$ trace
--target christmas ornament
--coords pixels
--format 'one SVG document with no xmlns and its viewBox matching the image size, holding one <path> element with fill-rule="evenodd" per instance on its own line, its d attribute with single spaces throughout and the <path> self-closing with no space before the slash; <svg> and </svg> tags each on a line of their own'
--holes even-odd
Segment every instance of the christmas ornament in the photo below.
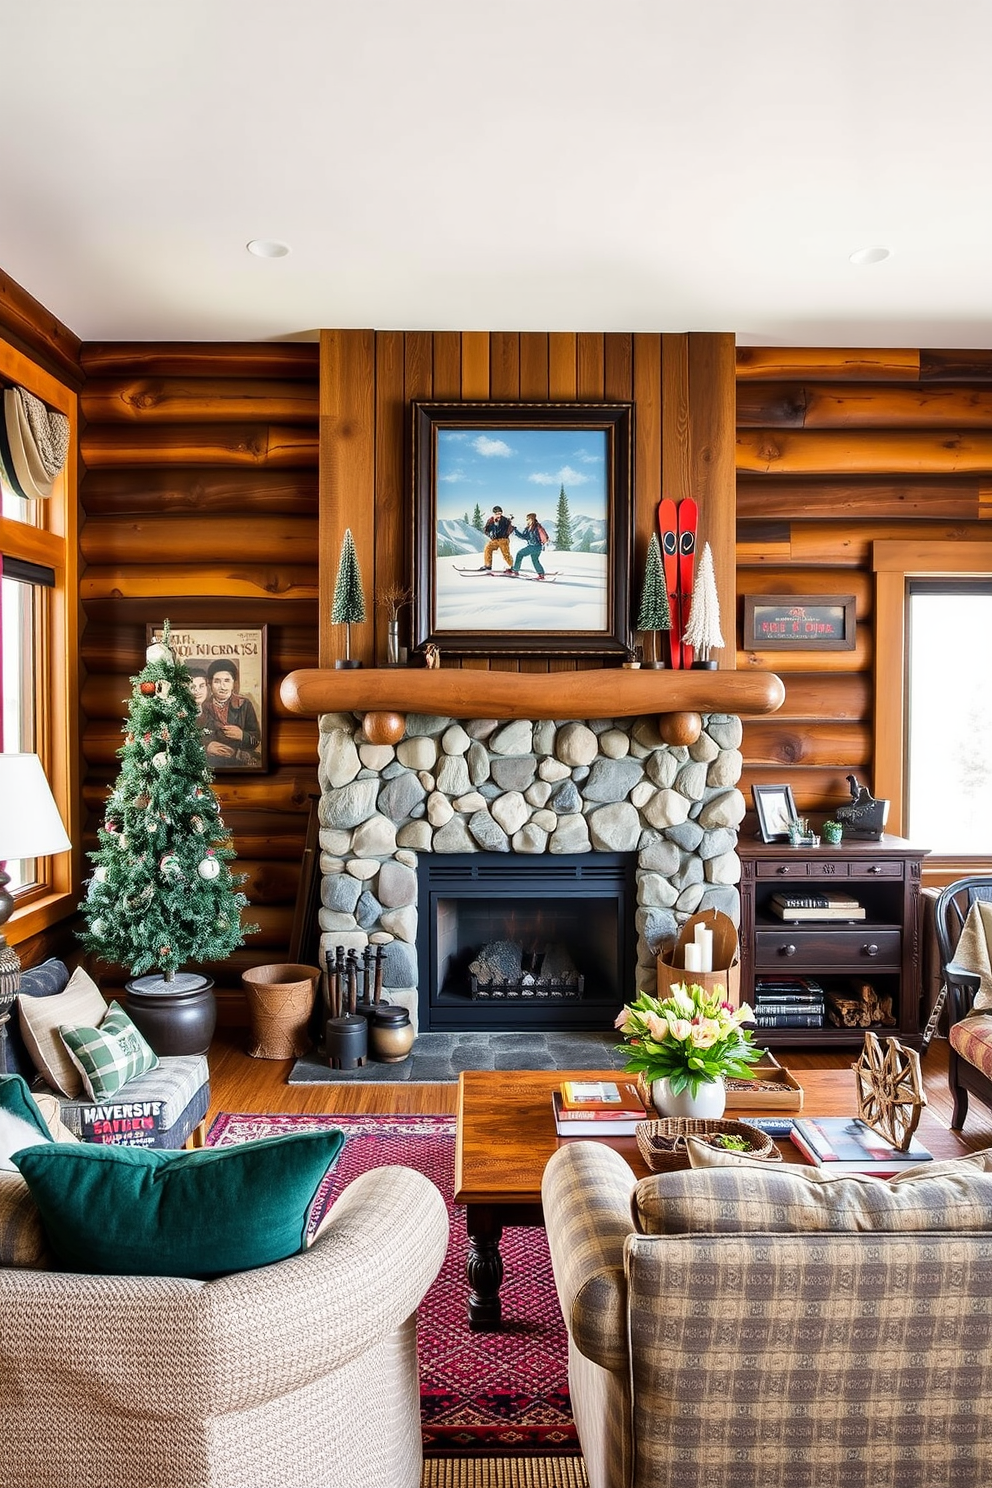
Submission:
<svg viewBox="0 0 992 1488">
<path fill-rule="evenodd" d="M 182 877 L 182 869 L 178 856 L 172 853 L 168 853 L 163 855 L 159 862 L 159 868 L 163 878 L 174 880 Z"/>
<path fill-rule="evenodd" d="M 107 870 L 105 866 L 101 865 L 94 870 L 93 879 L 97 882 L 104 882 L 107 878 Z"/>
<path fill-rule="evenodd" d="M 201 877 L 206 880 L 211 880 L 215 879 L 220 875 L 221 869 L 221 862 L 211 853 L 209 853 L 198 865 L 198 872 Z"/>
<path fill-rule="evenodd" d="M 92 921 L 90 928 L 93 935 L 101 936 L 105 933 L 106 927 L 106 922 L 99 918 Z"/>
<path fill-rule="evenodd" d="M 108 818 L 105 824 L 105 829 L 108 833 L 113 834 L 119 833 L 122 829 L 122 825 L 116 818 Z"/>
<path fill-rule="evenodd" d="M 152 664 L 162 662 L 174 664 L 176 659 L 170 648 L 161 642 L 153 642 L 146 650 L 146 661 Z"/>
<path fill-rule="evenodd" d="M 153 692 L 159 699 L 163 700 L 168 698 L 171 692 L 172 685 L 170 681 L 162 679 L 153 684 Z"/>
<path fill-rule="evenodd" d="M 166 751 L 158 751 L 152 758 L 152 763 L 155 768 L 160 771 L 164 770 L 168 763 L 168 755 Z"/>
<path fill-rule="evenodd" d="M 139 690 L 142 696 L 151 696 L 155 695 L 156 689 L 156 684 L 152 681 L 144 681 L 139 684 Z"/>
<path fill-rule="evenodd" d="M 147 793 L 143 792 L 134 798 L 133 804 L 136 809 L 140 810 L 144 810 L 150 805 L 150 797 Z"/>
<path fill-rule="evenodd" d="M 204 823 L 202 818 L 197 815 L 191 816 L 190 825 L 193 831 L 199 834 L 204 833 Z"/>
</svg>

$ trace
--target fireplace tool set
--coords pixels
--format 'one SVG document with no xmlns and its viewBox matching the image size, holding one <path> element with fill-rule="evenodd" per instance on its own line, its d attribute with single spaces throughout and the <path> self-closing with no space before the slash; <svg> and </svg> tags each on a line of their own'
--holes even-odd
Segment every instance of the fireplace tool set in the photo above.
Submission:
<svg viewBox="0 0 992 1488">
<path fill-rule="evenodd" d="M 385 1062 L 398 1062 L 408 1056 L 414 1040 L 414 1033 L 407 1009 L 382 1001 L 383 963 L 383 946 L 365 946 L 360 953 L 353 947 L 329 947 L 326 954 L 324 1053 L 331 1068 L 354 1069 L 366 1064 L 370 1052 L 374 1059 Z M 361 962 L 362 991 L 359 998 L 359 958 Z"/>
</svg>

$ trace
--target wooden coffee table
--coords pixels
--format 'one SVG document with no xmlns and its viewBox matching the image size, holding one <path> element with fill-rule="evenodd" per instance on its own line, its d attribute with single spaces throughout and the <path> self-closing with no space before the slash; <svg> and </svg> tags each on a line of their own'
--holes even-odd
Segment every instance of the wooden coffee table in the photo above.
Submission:
<svg viewBox="0 0 992 1488">
<path fill-rule="evenodd" d="M 595 1138 L 559 1138 L 552 1113 L 551 1093 L 563 1079 L 615 1079 L 617 1071 L 560 1070 L 503 1072 L 466 1071 L 459 1078 L 456 1134 L 454 1202 L 465 1206 L 468 1249 L 466 1272 L 469 1285 L 468 1319 L 471 1330 L 496 1330 L 501 1324 L 500 1287 L 504 1273 L 499 1246 L 505 1226 L 544 1226 L 540 1184 L 546 1163 L 560 1145 L 569 1140 L 602 1140 L 621 1153 L 639 1178 L 649 1173 L 633 1137 Z M 804 1114 L 853 1116 L 857 1109 L 853 1070 L 802 1070 L 798 1076 L 805 1093 Z M 963 1156 L 970 1148 L 925 1110 L 917 1134 L 936 1158 Z M 802 1164 L 803 1158 L 790 1140 L 779 1143 L 785 1161 Z M 771 1108 L 753 1108 L 752 1115 L 783 1114 Z"/>
</svg>

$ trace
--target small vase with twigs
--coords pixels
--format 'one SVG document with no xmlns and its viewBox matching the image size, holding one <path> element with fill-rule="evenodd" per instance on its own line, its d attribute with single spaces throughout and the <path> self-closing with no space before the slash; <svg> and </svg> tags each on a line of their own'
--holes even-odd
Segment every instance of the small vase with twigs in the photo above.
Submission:
<svg viewBox="0 0 992 1488">
<path fill-rule="evenodd" d="M 380 590 L 376 597 L 376 606 L 386 612 L 387 622 L 387 643 L 386 660 L 388 666 L 400 665 L 399 626 L 399 617 L 402 609 L 413 602 L 413 590 L 397 584 L 391 584 Z"/>
</svg>

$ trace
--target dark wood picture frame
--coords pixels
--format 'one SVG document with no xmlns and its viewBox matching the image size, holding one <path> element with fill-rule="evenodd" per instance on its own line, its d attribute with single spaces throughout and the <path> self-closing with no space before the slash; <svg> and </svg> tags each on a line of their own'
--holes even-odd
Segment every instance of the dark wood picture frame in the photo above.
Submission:
<svg viewBox="0 0 992 1488">
<path fill-rule="evenodd" d="M 227 705 L 229 721 L 224 725 L 210 713 L 208 696 L 204 718 L 204 732 L 208 766 L 213 773 L 259 773 L 268 770 L 267 657 L 267 626 L 191 625 L 173 625 L 170 630 L 170 645 L 179 660 L 205 677 L 220 662 L 228 662 L 236 681 L 228 699 L 218 700 Z M 146 626 L 146 643 L 162 640 L 162 627 L 150 624 Z M 236 738 L 234 730 L 240 730 L 242 737 Z"/>
<path fill-rule="evenodd" d="M 442 653 L 500 656 L 567 655 L 627 658 L 631 654 L 629 604 L 633 437 L 633 403 L 515 403 L 415 402 L 412 406 L 413 434 L 414 650 L 435 644 Z M 515 542 L 531 507 L 552 536 L 561 486 L 575 508 L 586 485 L 594 516 L 574 510 L 584 546 L 566 549 L 569 561 L 548 583 L 534 583 L 538 567 L 529 560 L 513 586 L 502 583 L 506 554 L 497 554 L 491 575 L 482 571 L 486 535 L 460 514 L 489 513 L 495 500 L 513 520 Z M 498 458 L 484 474 L 493 478 L 488 490 L 475 469 L 459 487 L 458 462 L 452 450 L 460 439 L 471 463 L 494 453 L 508 457 L 504 466 Z M 445 485 L 444 503 L 459 516 L 443 518 L 439 510 L 439 481 Z M 546 619 L 558 610 L 568 625 L 557 628 Z M 574 462 L 560 463 L 564 447 L 574 450 Z M 459 555 L 467 559 L 467 572 L 454 567 Z M 555 546 L 543 555 L 549 572 Z M 526 458 L 533 462 L 529 474 L 523 475 Z M 539 456 L 546 450 L 547 458 L 539 469 Z"/>
<path fill-rule="evenodd" d="M 759 833 L 763 842 L 768 843 L 788 840 L 787 822 L 797 820 L 798 814 L 792 790 L 788 784 L 752 785 L 752 794 L 758 821 Z"/>
<path fill-rule="evenodd" d="M 854 650 L 856 643 L 855 595 L 800 594 L 752 594 L 744 597 L 743 650 Z"/>
</svg>

